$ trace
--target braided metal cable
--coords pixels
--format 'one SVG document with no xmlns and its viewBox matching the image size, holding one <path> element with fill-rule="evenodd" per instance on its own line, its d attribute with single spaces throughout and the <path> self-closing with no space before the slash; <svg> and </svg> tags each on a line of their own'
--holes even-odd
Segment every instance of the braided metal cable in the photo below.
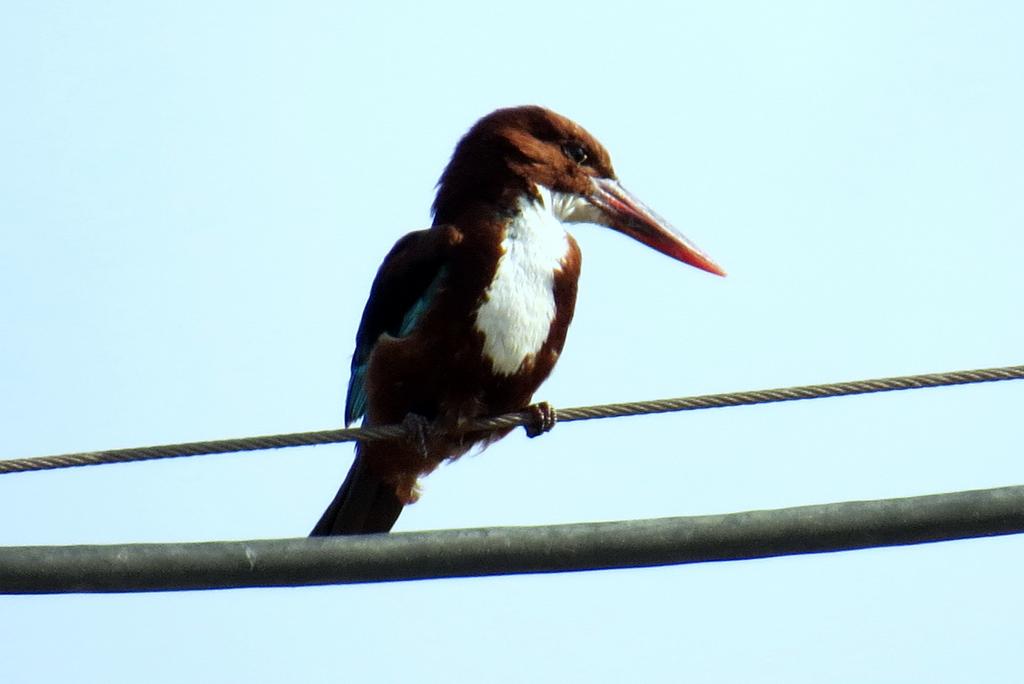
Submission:
<svg viewBox="0 0 1024 684">
<path fill-rule="evenodd" d="M 559 409 L 556 418 L 561 422 L 749 405 L 956 385 L 1024 379 L 1024 366 L 1003 367 L 894 377 L 857 381 L 727 393 L 626 403 L 621 403 Z M 346 442 L 404 438 L 411 433 L 406 425 L 377 426 L 186 443 L 4 460 L 0 461 L 0 474 L 222 453 Z M 469 421 L 459 429 L 464 432 L 492 431 L 533 424 L 537 419 L 534 411 L 526 410 L 498 416 Z"/>
</svg>

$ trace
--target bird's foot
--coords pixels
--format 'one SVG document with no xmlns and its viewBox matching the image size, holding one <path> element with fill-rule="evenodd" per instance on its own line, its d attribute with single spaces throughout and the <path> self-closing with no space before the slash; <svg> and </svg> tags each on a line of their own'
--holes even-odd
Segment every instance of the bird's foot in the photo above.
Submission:
<svg viewBox="0 0 1024 684">
<path fill-rule="evenodd" d="M 526 408 L 526 411 L 530 413 L 532 420 L 524 425 L 525 430 L 528 437 L 533 438 L 550 431 L 555 425 L 557 421 L 557 413 L 554 407 L 547 402 L 539 402 Z"/>
<path fill-rule="evenodd" d="M 418 449 L 422 457 L 426 457 L 428 452 L 427 447 L 428 440 L 431 430 L 431 424 L 429 420 L 421 415 L 413 413 L 408 413 L 403 420 L 402 424 L 407 431 L 407 441 Z"/>
</svg>

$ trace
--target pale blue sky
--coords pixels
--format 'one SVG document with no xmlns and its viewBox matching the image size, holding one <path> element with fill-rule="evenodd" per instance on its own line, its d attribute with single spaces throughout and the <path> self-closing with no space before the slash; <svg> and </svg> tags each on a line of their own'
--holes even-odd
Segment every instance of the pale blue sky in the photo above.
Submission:
<svg viewBox="0 0 1024 684">
<path fill-rule="evenodd" d="M 336 427 L 340 423 L 352 342 L 373 273 L 388 248 L 404 232 L 428 225 L 433 186 L 459 136 L 480 116 L 499 106 L 537 102 L 577 119 L 608 146 L 625 185 L 683 230 L 731 273 L 723 280 L 692 270 L 596 226 L 577 227 L 585 264 L 576 319 L 559 367 L 537 397 L 561 406 L 1022 363 L 1021 256 L 1024 251 L 1024 13 L 1017 3 L 859 2 L 842 3 L 522 3 L 489 6 L 307 3 L 111 3 L 5 2 L 0 9 L 0 379 L 0 458 Z M 347 681 L 949 681 L 1003 680 L 1019 670 L 1022 539 L 1012 537 L 909 548 L 662 569 L 345 587 L 111 596 L 0 597 L 0 679 L 6 682 Z M 397 530 L 604 520 L 720 512 L 1020 484 L 1020 384 L 1005 384 L 567 425 L 536 441 L 518 434 L 429 478 L 422 502 L 404 512 Z M 0 477 L 0 544 L 61 544 L 288 537 L 307 533 L 345 475 L 350 445 Z"/>
</svg>

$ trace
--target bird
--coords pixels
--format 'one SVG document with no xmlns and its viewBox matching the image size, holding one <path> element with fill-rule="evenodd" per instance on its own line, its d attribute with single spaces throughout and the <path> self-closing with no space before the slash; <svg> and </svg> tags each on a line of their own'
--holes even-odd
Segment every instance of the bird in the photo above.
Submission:
<svg viewBox="0 0 1024 684">
<path fill-rule="evenodd" d="M 598 140 L 575 122 L 539 105 L 501 108 L 483 117 L 461 138 L 438 182 L 431 227 L 404 235 L 390 250 L 375 276 L 356 336 L 344 416 L 346 426 L 362 419 L 364 427 L 405 423 L 412 437 L 357 443 L 355 459 L 341 487 L 310 536 L 389 533 L 404 507 L 419 500 L 421 479 L 442 464 L 504 437 L 511 429 L 489 432 L 458 432 L 468 420 L 531 408 L 537 417 L 534 433 L 551 428 L 553 413 L 546 403 L 530 405 L 534 393 L 551 372 L 562 351 L 575 306 L 581 263 L 580 247 L 565 227 L 578 223 L 597 224 L 618 231 L 674 259 L 719 276 L 726 273 L 698 247 L 628 191 L 618 181 L 608 153 Z"/>
</svg>

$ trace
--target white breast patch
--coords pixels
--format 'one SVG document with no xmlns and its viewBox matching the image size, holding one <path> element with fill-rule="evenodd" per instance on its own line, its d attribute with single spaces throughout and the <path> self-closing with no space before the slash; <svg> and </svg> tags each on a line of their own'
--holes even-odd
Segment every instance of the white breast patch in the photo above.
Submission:
<svg viewBox="0 0 1024 684">
<path fill-rule="evenodd" d="M 503 253 L 499 259 L 494 279 L 486 291 L 483 302 L 476 314 L 475 328 L 484 334 L 483 354 L 491 361 L 495 373 L 508 376 L 517 372 L 527 358 L 537 353 L 547 338 L 555 315 L 554 282 L 555 272 L 561 270 L 569 245 L 561 220 L 572 201 L 539 187 L 540 199 L 524 196 L 519 201 L 517 216 L 507 226 L 501 246 Z"/>
</svg>

